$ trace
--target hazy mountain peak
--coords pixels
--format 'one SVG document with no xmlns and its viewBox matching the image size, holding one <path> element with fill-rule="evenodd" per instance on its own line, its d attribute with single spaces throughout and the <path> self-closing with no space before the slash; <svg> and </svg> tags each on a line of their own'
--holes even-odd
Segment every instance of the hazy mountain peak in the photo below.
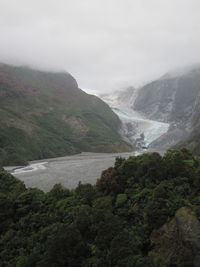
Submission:
<svg viewBox="0 0 200 267">
<path fill-rule="evenodd" d="M 137 92 L 138 91 L 135 87 L 131 86 L 128 87 L 120 90 L 117 90 L 111 93 L 107 94 L 101 94 L 100 97 L 101 98 L 112 107 L 116 107 L 123 106 L 132 107 L 136 98 Z"/>
<path fill-rule="evenodd" d="M 2 62 L 0 62 L 0 67 L 7 68 L 11 68 L 16 69 L 27 70 L 39 72 L 53 74 L 65 74 L 70 75 L 70 73 L 64 69 L 56 69 L 52 68 L 48 67 L 50 68 L 45 67 L 47 68 L 32 65 L 24 64 L 10 64 Z"/>
<path fill-rule="evenodd" d="M 188 66 L 177 68 L 173 70 L 168 72 L 165 74 L 159 79 L 163 80 L 161 79 L 167 79 L 179 77 L 186 75 L 187 75 L 191 74 L 195 72 L 196 74 L 196 72 L 200 73 L 200 63 L 196 63 L 198 64 L 195 64 Z"/>
</svg>

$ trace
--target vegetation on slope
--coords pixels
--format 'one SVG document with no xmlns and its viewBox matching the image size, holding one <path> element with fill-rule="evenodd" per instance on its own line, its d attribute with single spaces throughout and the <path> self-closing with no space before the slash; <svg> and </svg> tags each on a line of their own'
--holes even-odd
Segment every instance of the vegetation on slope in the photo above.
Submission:
<svg viewBox="0 0 200 267">
<path fill-rule="evenodd" d="M 0 176 L 0 212 L 1 216 L 0 239 L 0 262 L 2 267 L 7 266 L 29 267 L 34 266 L 60 266 L 94 266 L 98 267 L 109 266 L 151 267 L 156 266 L 184 266 L 185 256 L 191 267 L 195 258 L 195 251 L 192 246 L 192 241 L 190 237 L 190 245 L 180 243 L 178 251 L 172 249 L 183 239 L 185 233 L 180 232 L 176 235 L 172 232 L 173 236 L 172 241 L 168 241 L 166 249 L 162 250 L 163 242 L 159 246 L 159 254 L 153 241 L 158 243 L 158 234 L 156 235 L 162 225 L 169 223 L 164 229 L 170 229 L 175 221 L 170 221 L 176 213 L 176 221 L 182 217 L 183 224 L 187 221 L 187 210 L 192 208 L 194 213 L 189 212 L 188 218 L 196 218 L 189 221 L 190 225 L 195 221 L 195 232 L 199 226 L 199 222 L 196 216 L 200 216 L 200 160 L 192 156 L 186 149 L 179 151 L 169 151 L 162 157 L 157 153 L 145 154 L 127 159 L 117 158 L 114 167 L 105 170 L 95 186 L 80 183 L 73 191 L 56 184 L 50 192 L 44 193 L 37 189 L 26 189 L 22 183 L 1 169 Z M 168 253 L 166 258 L 164 251 Z M 177 212 L 181 208 L 188 206 Z M 193 234 L 198 239 L 198 235 Z"/>
<path fill-rule="evenodd" d="M 130 151 L 130 146 L 122 140 L 118 133 L 120 122 L 118 118 L 111 110 L 108 105 L 95 96 L 89 95 L 79 89 L 75 80 L 69 73 L 53 73 L 38 71 L 21 67 L 15 67 L 4 64 L 0 66 L 0 155 L 3 165 L 12 164 L 22 164 L 28 160 L 46 158 L 60 156 L 77 153 L 83 151 L 107 152 Z"/>
<path fill-rule="evenodd" d="M 178 144 L 177 147 L 185 147 L 187 148 L 195 154 L 198 155 L 200 155 L 200 127 L 197 127 L 196 129 L 192 131 L 188 138 L 187 138 Z"/>
</svg>

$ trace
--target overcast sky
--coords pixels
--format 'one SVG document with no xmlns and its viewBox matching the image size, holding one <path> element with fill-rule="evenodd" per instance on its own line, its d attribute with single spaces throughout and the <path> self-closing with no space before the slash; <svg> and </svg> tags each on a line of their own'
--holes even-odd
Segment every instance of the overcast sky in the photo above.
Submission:
<svg viewBox="0 0 200 267">
<path fill-rule="evenodd" d="M 138 86 L 146 82 L 158 77 L 168 70 L 200 62 L 200 0 L 194 0 L 0 0 L 0 61 L 9 63 L 22 64 L 48 69 L 69 71 L 77 80 L 80 87 L 90 92 L 103 92 L 132 85 Z"/>
</svg>

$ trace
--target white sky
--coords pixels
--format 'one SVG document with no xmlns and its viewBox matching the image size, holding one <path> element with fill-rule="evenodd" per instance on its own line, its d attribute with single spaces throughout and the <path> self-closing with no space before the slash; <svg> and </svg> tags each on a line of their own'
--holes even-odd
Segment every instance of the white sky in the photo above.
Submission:
<svg viewBox="0 0 200 267">
<path fill-rule="evenodd" d="M 200 0 L 195 0 L 0 0 L 0 61 L 5 63 L 22 64 L 47 69 L 69 71 L 77 80 L 80 87 L 90 92 L 104 92 L 132 85 L 138 86 L 163 74 L 168 70 L 200 62 Z"/>
</svg>

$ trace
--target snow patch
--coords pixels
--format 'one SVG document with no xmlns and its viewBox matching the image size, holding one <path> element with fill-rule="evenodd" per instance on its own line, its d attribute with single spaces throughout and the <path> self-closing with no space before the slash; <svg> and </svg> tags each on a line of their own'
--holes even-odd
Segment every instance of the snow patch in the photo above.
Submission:
<svg viewBox="0 0 200 267">
<path fill-rule="evenodd" d="M 130 87 L 122 91 L 117 91 L 112 94 L 102 95 L 100 96 L 112 109 L 118 116 L 122 122 L 122 126 L 120 130 L 120 133 L 124 140 L 132 144 L 137 146 L 138 148 L 142 148 L 146 149 L 151 143 L 167 132 L 169 128 L 169 124 L 157 121 L 147 119 L 142 115 L 133 109 L 134 103 L 138 93 L 138 89 L 133 88 L 135 87 Z"/>
</svg>

